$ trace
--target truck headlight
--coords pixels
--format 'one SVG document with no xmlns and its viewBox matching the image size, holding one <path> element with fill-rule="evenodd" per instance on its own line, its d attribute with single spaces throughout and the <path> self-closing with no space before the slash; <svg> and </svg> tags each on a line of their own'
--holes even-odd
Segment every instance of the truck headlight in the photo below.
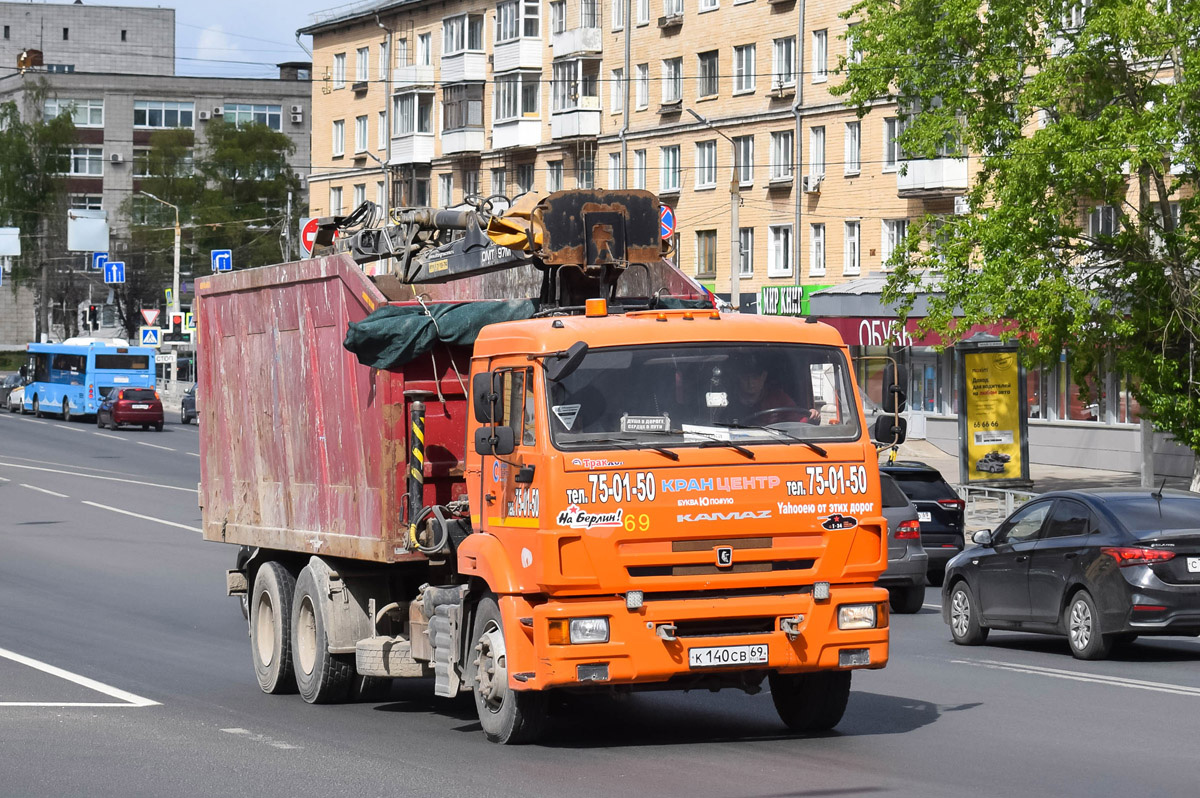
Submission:
<svg viewBox="0 0 1200 798">
<path fill-rule="evenodd" d="M 854 604 L 850 605 L 843 605 L 838 608 L 838 629 L 843 630 L 851 630 L 875 628 L 877 620 L 877 609 L 875 604 Z"/>
<path fill-rule="evenodd" d="M 609 641 L 609 623 L 607 617 L 595 617 L 593 618 L 557 619 L 549 621 L 549 643 L 553 645 L 605 643 Z"/>
</svg>

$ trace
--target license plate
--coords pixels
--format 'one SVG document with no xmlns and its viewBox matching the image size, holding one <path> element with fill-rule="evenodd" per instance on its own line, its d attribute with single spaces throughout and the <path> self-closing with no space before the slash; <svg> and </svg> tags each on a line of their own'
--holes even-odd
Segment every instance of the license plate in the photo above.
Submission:
<svg viewBox="0 0 1200 798">
<path fill-rule="evenodd" d="M 1200 573 L 1200 557 L 1187 557 L 1187 567 L 1189 572 L 1194 573 Z"/>
<path fill-rule="evenodd" d="M 723 667 L 756 664 L 766 664 L 768 660 L 768 646 L 764 644 L 752 645 L 730 646 L 696 648 L 689 649 L 689 668 Z"/>
<path fill-rule="evenodd" d="M 145 410 L 149 409 L 149 404 L 133 404 L 131 409 L 140 410 Z"/>
<path fill-rule="evenodd" d="M 918 512 L 918 520 L 921 522 L 931 522 L 931 512 Z"/>
</svg>

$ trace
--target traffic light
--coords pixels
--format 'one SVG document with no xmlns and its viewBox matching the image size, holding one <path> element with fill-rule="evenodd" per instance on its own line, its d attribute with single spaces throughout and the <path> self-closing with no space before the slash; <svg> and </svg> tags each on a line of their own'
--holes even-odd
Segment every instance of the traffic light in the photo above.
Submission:
<svg viewBox="0 0 1200 798">
<path fill-rule="evenodd" d="M 87 321 L 89 330 L 93 330 L 97 328 L 98 313 L 98 309 L 96 305 L 90 305 L 87 314 Z"/>
<path fill-rule="evenodd" d="M 162 342 L 184 342 L 188 340 L 187 330 L 185 326 L 185 314 L 181 312 L 177 313 L 171 313 L 168 318 L 169 324 L 162 337 Z"/>
</svg>

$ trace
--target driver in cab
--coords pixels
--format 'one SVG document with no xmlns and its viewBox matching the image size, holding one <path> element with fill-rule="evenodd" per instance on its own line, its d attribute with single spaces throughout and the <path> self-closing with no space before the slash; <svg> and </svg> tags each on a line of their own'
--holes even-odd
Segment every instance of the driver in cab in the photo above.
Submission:
<svg viewBox="0 0 1200 798">
<path fill-rule="evenodd" d="M 762 425 L 784 421 L 797 421 L 816 425 L 820 423 L 820 411 L 816 408 L 802 408 L 772 377 L 764 358 L 760 355 L 752 354 L 733 366 L 736 370 L 727 399 L 728 403 L 721 414 L 724 421 L 750 425 Z"/>
</svg>

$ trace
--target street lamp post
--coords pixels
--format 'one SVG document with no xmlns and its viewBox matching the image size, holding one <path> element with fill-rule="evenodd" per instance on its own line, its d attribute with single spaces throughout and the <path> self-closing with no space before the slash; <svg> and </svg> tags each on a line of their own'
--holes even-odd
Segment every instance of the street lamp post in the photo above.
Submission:
<svg viewBox="0 0 1200 798">
<path fill-rule="evenodd" d="M 741 202 L 740 194 L 739 157 L 737 144 L 733 139 L 717 128 L 707 119 L 692 109 L 687 107 L 688 114 L 731 143 L 733 154 L 733 167 L 730 185 L 731 250 L 730 276 L 729 280 L 730 292 L 730 302 L 735 310 L 739 310 L 740 300 L 740 262 L 741 258 L 739 210 Z"/>
<path fill-rule="evenodd" d="M 179 314 L 180 271 L 181 231 L 178 206 L 161 199 L 148 192 L 140 191 L 141 194 L 173 209 L 175 213 L 174 233 L 173 272 L 172 297 L 168 313 L 168 321 L 174 313 Z M 170 370 L 169 393 L 174 397 L 177 386 L 177 350 L 171 350 L 175 355 L 170 362 Z"/>
</svg>

